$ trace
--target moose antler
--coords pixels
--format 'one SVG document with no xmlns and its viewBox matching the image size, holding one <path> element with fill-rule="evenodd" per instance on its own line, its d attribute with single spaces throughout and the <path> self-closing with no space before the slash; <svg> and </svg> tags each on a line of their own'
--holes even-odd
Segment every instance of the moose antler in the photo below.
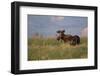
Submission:
<svg viewBox="0 0 100 76">
<path fill-rule="evenodd" d="M 58 30 L 57 33 L 60 33 L 62 31 Z"/>
</svg>

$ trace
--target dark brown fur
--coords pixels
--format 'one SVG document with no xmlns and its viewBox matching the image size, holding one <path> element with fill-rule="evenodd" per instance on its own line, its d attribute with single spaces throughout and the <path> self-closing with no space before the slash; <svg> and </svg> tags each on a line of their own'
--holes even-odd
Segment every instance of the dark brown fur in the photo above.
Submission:
<svg viewBox="0 0 100 76">
<path fill-rule="evenodd" d="M 70 42 L 71 46 L 72 45 L 80 44 L 80 37 L 76 35 L 73 36 L 69 34 L 68 35 L 64 34 L 65 30 L 60 31 L 62 30 L 60 30 L 56 32 L 60 35 L 57 37 L 57 40 L 63 40 L 66 44 L 66 42 Z"/>
</svg>

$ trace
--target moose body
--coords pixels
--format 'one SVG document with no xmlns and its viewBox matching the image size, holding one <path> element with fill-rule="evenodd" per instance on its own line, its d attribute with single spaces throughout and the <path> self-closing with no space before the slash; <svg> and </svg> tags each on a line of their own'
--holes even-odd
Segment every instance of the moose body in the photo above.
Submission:
<svg viewBox="0 0 100 76">
<path fill-rule="evenodd" d="M 80 37 L 77 35 L 71 36 L 73 35 L 67 34 L 69 35 L 64 34 L 65 30 L 60 31 L 62 30 L 60 30 L 56 32 L 60 35 L 58 36 L 57 37 L 58 42 L 59 40 L 63 40 L 65 43 L 69 42 L 71 46 L 72 45 L 75 45 L 80 44 Z"/>
</svg>

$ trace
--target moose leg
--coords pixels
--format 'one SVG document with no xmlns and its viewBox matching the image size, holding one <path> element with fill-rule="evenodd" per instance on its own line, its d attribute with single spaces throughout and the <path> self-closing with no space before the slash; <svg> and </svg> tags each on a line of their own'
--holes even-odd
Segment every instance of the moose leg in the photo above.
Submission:
<svg viewBox="0 0 100 76">
<path fill-rule="evenodd" d="M 75 42 L 78 44 L 80 44 L 80 37 L 76 35 L 73 37 L 75 37 L 77 41 Z"/>
<path fill-rule="evenodd" d="M 74 36 L 71 41 L 70 45 L 76 45 L 77 44 L 77 40 Z"/>
<path fill-rule="evenodd" d="M 78 36 L 77 43 L 78 44 L 80 44 L 80 38 Z"/>
</svg>

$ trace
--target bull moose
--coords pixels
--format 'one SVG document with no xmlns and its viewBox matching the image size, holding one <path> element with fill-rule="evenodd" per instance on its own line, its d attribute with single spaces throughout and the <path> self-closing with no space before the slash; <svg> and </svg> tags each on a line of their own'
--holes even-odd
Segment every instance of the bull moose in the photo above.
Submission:
<svg viewBox="0 0 100 76">
<path fill-rule="evenodd" d="M 77 35 L 71 36 L 73 35 L 67 34 L 68 35 L 64 34 L 65 32 L 65 30 L 58 30 L 57 32 L 59 35 L 57 37 L 58 42 L 60 40 L 64 41 L 64 43 L 65 43 L 69 42 L 71 46 L 72 45 L 75 45 L 80 44 L 80 37 Z"/>
</svg>

